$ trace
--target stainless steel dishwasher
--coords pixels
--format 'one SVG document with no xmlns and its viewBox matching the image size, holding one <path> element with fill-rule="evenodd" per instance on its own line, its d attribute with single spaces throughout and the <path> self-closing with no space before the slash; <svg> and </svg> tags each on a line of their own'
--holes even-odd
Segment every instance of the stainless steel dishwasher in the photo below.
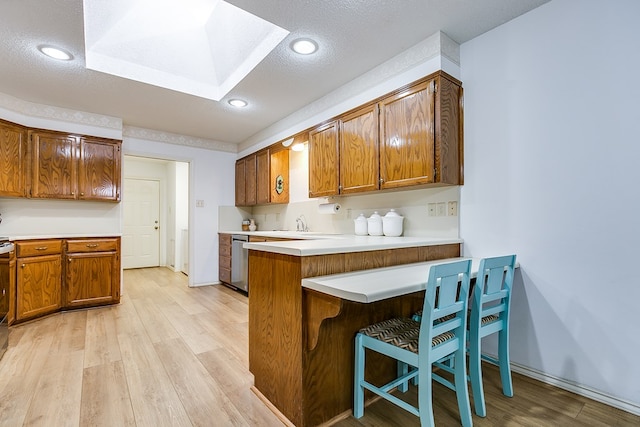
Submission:
<svg viewBox="0 0 640 427">
<path fill-rule="evenodd" d="M 231 285 L 248 293 L 248 250 L 243 248 L 243 244 L 249 241 L 248 235 L 232 235 L 232 245 L 231 268 Z"/>
</svg>

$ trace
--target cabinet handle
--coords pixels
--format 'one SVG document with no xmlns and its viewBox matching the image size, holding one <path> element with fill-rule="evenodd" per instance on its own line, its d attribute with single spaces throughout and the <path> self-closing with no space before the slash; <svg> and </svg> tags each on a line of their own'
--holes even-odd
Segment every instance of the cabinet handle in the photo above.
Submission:
<svg viewBox="0 0 640 427">
<path fill-rule="evenodd" d="M 35 250 L 41 251 L 46 250 L 49 248 L 45 246 L 41 247 L 36 247 Z"/>
<path fill-rule="evenodd" d="M 86 244 L 86 247 L 89 248 L 96 248 L 100 245 L 96 244 Z"/>
</svg>

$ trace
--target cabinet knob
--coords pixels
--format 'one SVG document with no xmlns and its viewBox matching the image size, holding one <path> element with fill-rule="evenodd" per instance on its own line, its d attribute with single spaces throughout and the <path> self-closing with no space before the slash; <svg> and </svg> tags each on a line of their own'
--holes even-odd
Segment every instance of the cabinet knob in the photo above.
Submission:
<svg viewBox="0 0 640 427">
<path fill-rule="evenodd" d="M 84 192 L 82 192 L 81 191 L 80 196 L 84 196 Z"/>
<path fill-rule="evenodd" d="M 71 192 L 71 195 L 74 196 L 75 196 L 75 192 Z"/>
<path fill-rule="evenodd" d="M 25 268 L 26 264 L 23 263 L 21 266 L 21 268 Z"/>
</svg>

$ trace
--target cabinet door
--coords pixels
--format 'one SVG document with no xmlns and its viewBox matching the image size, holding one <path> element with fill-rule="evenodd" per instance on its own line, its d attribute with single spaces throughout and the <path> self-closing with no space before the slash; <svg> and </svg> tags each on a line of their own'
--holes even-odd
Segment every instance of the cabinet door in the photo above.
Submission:
<svg viewBox="0 0 640 427">
<path fill-rule="evenodd" d="M 39 131 L 30 133 L 32 144 L 31 197 L 36 198 L 76 199 L 77 183 L 77 137 L 60 133 Z"/>
<path fill-rule="evenodd" d="M 257 197 L 256 188 L 257 178 L 256 171 L 256 155 L 252 154 L 245 158 L 245 185 L 246 205 L 251 206 L 256 205 L 256 195 Z"/>
<path fill-rule="evenodd" d="M 340 128 L 340 193 L 344 194 L 376 190 L 379 188 L 378 126 L 378 106 L 374 105 L 359 110 L 342 118 Z"/>
<path fill-rule="evenodd" d="M 272 185 L 270 174 L 270 152 L 268 148 L 257 153 L 256 158 L 256 190 L 257 194 L 256 199 L 256 204 L 266 204 L 270 202 L 271 189 Z"/>
<path fill-rule="evenodd" d="M 38 257 L 18 258 L 17 281 L 16 319 L 21 320 L 34 317 L 56 311 L 61 307 L 61 290 L 62 272 L 60 255 L 48 255 Z"/>
<path fill-rule="evenodd" d="M 15 267 L 16 261 L 13 252 L 0 255 L 0 317 L 7 313 L 7 321 L 10 326 L 15 320 L 15 308 L 16 276 Z"/>
<path fill-rule="evenodd" d="M 270 203 L 289 203 L 290 186 L 289 165 L 289 150 L 280 150 L 270 155 Z"/>
<path fill-rule="evenodd" d="M 25 128 L 18 125 L 0 120 L 0 196 L 13 197 L 26 197 L 27 162 L 27 150 L 28 142 Z"/>
<path fill-rule="evenodd" d="M 235 168 L 235 206 L 246 206 L 245 176 L 245 163 L 244 159 L 240 159 L 236 161 Z"/>
<path fill-rule="evenodd" d="M 67 254 L 65 290 L 65 307 L 107 304 L 119 301 L 119 273 L 118 260 L 116 252 L 96 252 L 94 253 L 79 253 Z"/>
<path fill-rule="evenodd" d="M 121 141 L 83 137 L 80 142 L 80 149 L 78 198 L 88 200 L 120 201 L 120 182 L 121 174 L 120 170 L 121 148 Z"/>
<path fill-rule="evenodd" d="M 319 127 L 309 132 L 309 155 L 309 197 L 318 197 L 336 195 L 339 193 L 339 169 L 338 122 L 334 121 Z"/>
<path fill-rule="evenodd" d="M 434 182 L 435 168 L 435 129 L 434 112 L 435 108 L 434 85 L 435 80 L 430 80 L 385 99 L 380 104 L 380 166 L 381 188 L 392 188 L 413 185 L 430 183 Z"/>
</svg>

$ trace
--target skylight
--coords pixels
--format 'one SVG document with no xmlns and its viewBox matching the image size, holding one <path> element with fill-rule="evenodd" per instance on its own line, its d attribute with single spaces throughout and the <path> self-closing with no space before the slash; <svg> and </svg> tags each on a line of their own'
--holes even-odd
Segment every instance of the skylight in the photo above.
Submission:
<svg viewBox="0 0 640 427">
<path fill-rule="evenodd" d="M 290 32 L 222 0 L 138 0 L 116 1 L 84 0 L 85 48 L 86 68 L 218 101 L 246 77 Z"/>
</svg>

